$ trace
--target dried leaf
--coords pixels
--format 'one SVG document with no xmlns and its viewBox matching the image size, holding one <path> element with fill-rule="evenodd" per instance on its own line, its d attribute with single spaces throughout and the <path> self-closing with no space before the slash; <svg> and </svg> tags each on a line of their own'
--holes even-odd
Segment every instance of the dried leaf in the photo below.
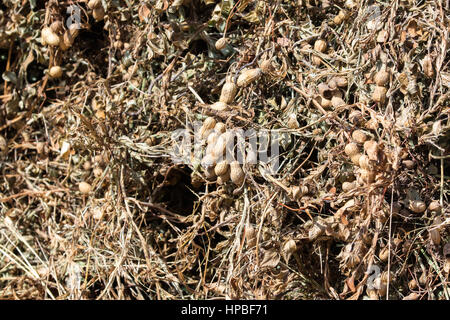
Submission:
<svg viewBox="0 0 450 320">
<path fill-rule="evenodd" d="M 268 249 L 270 250 L 263 250 L 263 257 L 260 266 L 261 267 L 275 268 L 278 264 L 280 260 L 280 256 L 279 256 L 278 252 L 273 249 Z"/>
<path fill-rule="evenodd" d="M 138 12 L 138 15 L 141 22 L 145 21 L 150 15 L 151 13 L 151 11 L 145 3 L 141 5 Z"/>
</svg>

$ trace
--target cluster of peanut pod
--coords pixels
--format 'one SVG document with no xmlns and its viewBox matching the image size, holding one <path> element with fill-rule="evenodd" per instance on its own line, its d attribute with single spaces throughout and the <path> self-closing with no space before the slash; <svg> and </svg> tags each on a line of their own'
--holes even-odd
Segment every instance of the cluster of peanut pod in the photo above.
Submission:
<svg viewBox="0 0 450 320">
<path fill-rule="evenodd" d="M 346 182 L 341 186 L 345 192 L 353 189 L 358 185 L 363 186 L 363 185 L 372 183 L 379 179 L 385 173 L 390 171 L 391 167 L 387 160 L 388 160 L 382 144 L 378 143 L 374 140 L 369 139 L 370 137 L 367 133 L 362 130 L 355 130 L 352 134 L 352 141 L 346 145 L 344 151 L 354 165 L 358 167 L 355 173 L 357 178 L 356 181 L 350 182 Z M 361 145 L 363 146 L 363 151 L 359 150 Z"/>
<path fill-rule="evenodd" d="M 73 23 L 68 24 L 68 28 L 64 28 L 64 23 L 59 19 L 54 21 L 48 26 L 44 27 L 41 32 L 41 42 L 43 46 L 48 46 L 55 49 L 59 49 L 65 51 L 72 47 L 76 37 L 78 36 L 80 28 L 80 22 L 72 21 Z M 88 3 L 88 8 L 92 10 L 92 15 L 97 22 L 104 19 L 105 13 L 101 0 L 90 0 Z M 48 73 L 51 78 L 60 78 L 63 74 L 63 68 L 51 61 Z"/>
<path fill-rule="evenodd" d="M 237 93 L 238 87 L 245 87 L 260 78 L 263 73 L 262 68 L 252 68 L 250 69 L 244 69 L 239 76 L 235 82 L 234 82 L 232 77 L 227 77 L 226 81 L 222 88 L 220 97 L 219 101 L 212 104 L 210 106 L 211 109 L 217 111 L 226 111 L 230 110 L 230 105 L 233 101 Z"/>
<path fill-rule="evenodd" d="M 218 122 L 212 117 L 208 117 L 203 123 L 199 133 L 202 140 L 206 142 L 206 152 L 201 162 L 201 165 L 205 172 L 205 177 L 211 181 L 216 180 L 217 184 L 222 185 L 231 180 L 236 186 L 241 186 L 245 179 L 245 174 L 239 161 L 230 158 L 227 154 L 230 155 L 230 149 L 235 147 L 229 143 L 233 143 L 234 135 L 231 130 L 227 130 L 226 125 L 222 122 Z M 219 101 L 210 105 L 211 109 L 217 111 L 226 111 L 230 110 L 230 104 L 234 101 L 239 87 L 245 87 L 249 85 L 260 78 L 266 69 L 269 70 L 270 63 L 261 63 L 261 68 L 254 68 L 244 69 L 234 82 L 232 77 L 227 77 L 226 81 L 222 88 Z"/>
<path fill-rule="evenodd" d="M 103 20 L 105 15 L 105 11 L 103 6 L 102 4 L 102 0 L 90 0 L 88 3 L 88 8 L 92 10 L 92 15 L 93 17 L 97 22 Z"/>
<path fill-rule="evenodd" d="M 386 85 L 389 83 L 390 73 L 386 68 L 385 65 L 381 70 L 376 73 L 373 79 L 376 85 L 374 90 L 372 94 L 372 100 L 375 102 L 383 104 L 385 103 L 386 99 L 387 90 Z"/>
<path fill-rule="evenodd" d="M 61 20 L 56 20 L 48 27 L 44 27 L 41 32 L 41 41 L 42 45 L 51 47 L 52 48 L 58 48 L 64 51 L 71 47 L 73 44 L 75 39 L 79 33 L 78 24 L 73 24 L 66 30 L 64 30 L 63 23 Z M 63 73 L 61 66 L 55 64 L 49 68 L 49 76 L 52 78 L 60 78 Z M 53 64 L 53 62 L 50 63 Z"/>
<path fill-rule="evenodd" d="M 332 107 L 336 108 L 347 104 L 345 102 L 343 99 L 343 92 L 340 90 L 348 86 L 348 82 L 346 78 L 337 76 L 332 78 L 326 83 L 320 83 L 317 88 L 319 93 L 318 99 L 319 103 L 324 109 L 328 109 Z"/>
<path fill-rule="evenodd" d="M 206 150 L 205 155 L 201 161 L 201 165 L 204 170 L 206 178 L 211 181 L 216 180 L 217 184 L 222 185 L 231 180 L 236 185 L 241 186 L 245 179 L 245 175 L 240 163 L 236 160 L 232 160 L 225 154 L 227 153 L 227 148 L 233 140 L 234 136 L 230 130 L 227 131 L 226 126 L 223 122 L 217 122 L 213 117 L 209 117 L 204 121 L 200 131 L 200 138 L 206 142 Z M 229 146 L 228 151 L 231 149 Z"/>
</svg>

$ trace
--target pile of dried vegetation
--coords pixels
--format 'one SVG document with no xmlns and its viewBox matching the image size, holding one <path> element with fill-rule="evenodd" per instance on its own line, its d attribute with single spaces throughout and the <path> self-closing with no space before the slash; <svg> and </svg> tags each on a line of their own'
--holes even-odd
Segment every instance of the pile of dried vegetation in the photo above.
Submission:
<svg viewBox="0 0 450 320">
<path fill-rule="evenodd" d="M 78 0 L 4 0 L 0 6 L 0 171 L 0 298 L 9 299 L 393 299 L 449 299 L 450 239 L 449 225 L 450 75 L 449 60 L 450 4 L 448 0 L 296 0 Z M 225 152 L 230 129 L 279 132 L 279 144 L 278 171 L 270 171 L 267 163 L 251 161 L 218 161 L 218 155 Z M 200 147 L 206 156 L 181 163 L 173 162 L 174 131 L 188 128 L 200 121 Z"/>
</svg>

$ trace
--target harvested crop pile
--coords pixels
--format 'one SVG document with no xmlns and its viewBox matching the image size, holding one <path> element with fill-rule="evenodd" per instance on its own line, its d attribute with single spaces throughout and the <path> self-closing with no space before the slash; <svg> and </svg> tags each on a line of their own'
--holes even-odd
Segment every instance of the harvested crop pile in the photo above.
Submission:
<svg viewBox="0 0 450 320">
<path fill-rule="evenodd" d="M 450 138 L 449 1 L 281 0 L 138 0 L 32 1 L 4 0 L 0 7 L 0 171 L 0 298 L 14 299 L 354 299 L 449 300 L 450 242 L 449 176 Z"/>
</svg>

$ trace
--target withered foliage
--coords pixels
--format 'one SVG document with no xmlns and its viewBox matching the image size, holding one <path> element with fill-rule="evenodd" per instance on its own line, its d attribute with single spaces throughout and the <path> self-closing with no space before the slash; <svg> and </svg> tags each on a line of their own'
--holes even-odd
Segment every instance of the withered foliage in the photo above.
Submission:
<svg viewBox="0 0 450 320">
<path fill-rule="evenodd" d="M 196 0 L 32 1 L 4 0 L 0 5 L 0 171 L 0 298 L 9 299 L 306 299 L 449 299 L 450 239 L 449 224 L 450 72 L 449 63 L 450 1 L 396 0 L 296 0 Z M 263 163 L 234 165 L 240 175 L 228 182 L 226 163 L 209 172 L 195 161 L 179 164 L 172 162 L 173 132 L 210 116 L 227 127 L 281 132 L 279 170 L 271 174 Z M 221 96 L 222 86 L 234 82 L 234 86 Z"/>
</svg>

